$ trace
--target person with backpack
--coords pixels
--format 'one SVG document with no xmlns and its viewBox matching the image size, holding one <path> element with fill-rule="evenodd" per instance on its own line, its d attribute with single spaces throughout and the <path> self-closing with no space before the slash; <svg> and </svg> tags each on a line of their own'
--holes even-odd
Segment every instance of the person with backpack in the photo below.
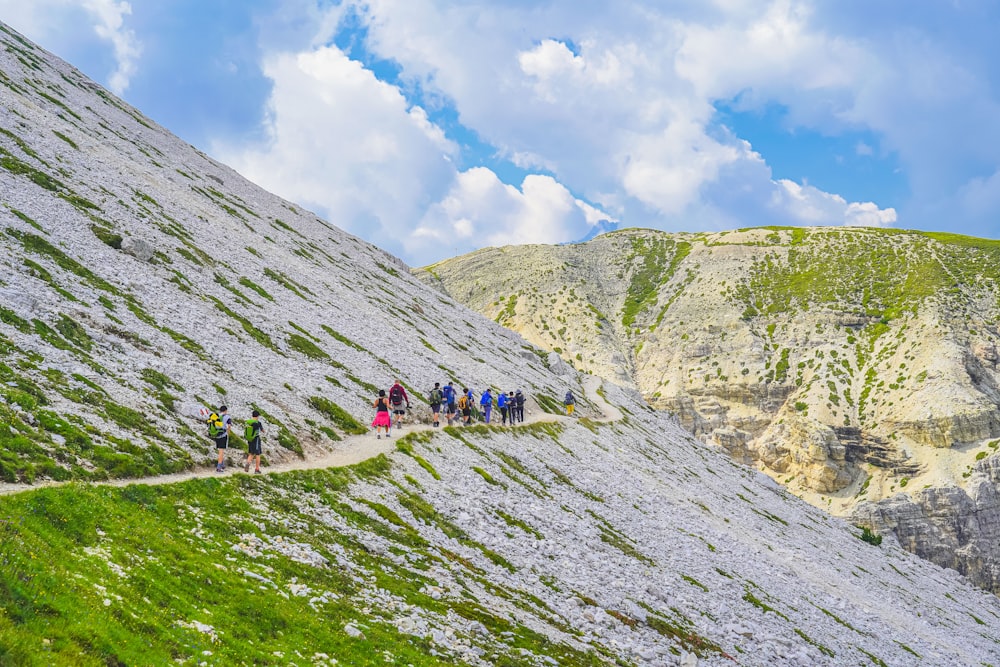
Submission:
<svg viewBox="0 0 1000 667">
<path fill-rule="evenodd" d="M 478 422 L 480 418 L 480 413 L 477 407 L 477 404 L 475 400 L 474 393 L 470 388 L 466 388 L 465 393 L 467 400 L 469 412 L 469 418 L 466 423 Z"/>
<path fill-rule="evenodd" d="M 509 406 L 508 399 L 508 395 L 502 391 L 498 394 L 497 401 L 497 406 L 501 413 L 501 420 L 502 425 L 506 425 L 508 420 Z"/>
<path fill-rule="evenodd" d="M 249 472 L 251 463 L 255 463 L 255 474 L 261 474 L 262 437 L 263 431 L 263 425 L 260 419 L 260 414 L 258 410 L 253 410 L 251 419 L 245 423 L 244 437 L 248 444 L 248 453 L 244 468 L 245 472 Z"/>
<path fill-rule="evenodd" d="M 442 391 L 443 400 L 446 404 L 446 413 L 448 425 L 451 426 L 456 416 L 457 412 L 456 399 L 457 401 L 456 393 L 454 388 L 452 382 L 448 382 Z"/>
<path fill-rule="evenodd" d="M 566 393 L 564 400 L 564 405 L 566 408 L 568 417 L 572 415 L 575 407 L 575 398 L 571 390 Z"/>
<path fill-rule="evenodd" d="M 487 387 L 481 396 L 480 403 L 484 417 L 485 423 L 489 424 L 491 420 L 491 415 L 493 402 L 493 398 L 491 393 L 491 389 Z"/>
<path fill-rule="evenodd" d="M 218 455 L 216 471 L 220 473 L 224 472 L 225 468 L 224 462 L 226 450 L 228 446 L 229 434 L 231 430 L 231 419 L 226 405 L 220 405 L 217 411 L 211 413 L 207 419 L 209 437 L 214 440 Z"/>
<path fill-rule="evenodd" d="M 389 400 L 386 396 L 386 391 L 384 389 L 378 391 L 378 396 L 374 401 L 373 406 L 376 410 L 376 414 L 371 425 L 376 428 L 376 438 L 380 440 L 381 436 L 380 430 L 384 427 L 387 439 L 390 437 L 390 429 L 392 422 L 389 410 Z"/>
<path fill-rule="evenodd" d="M 471 408 L 472 402 L 470 398 L 471 392 L 468 388 L 464 388 L 462 393 L 457 402 L 457 408 L 461 411 L 463 424 L 468 425 L 471 423 Z"/>
<path fill-rule="evenodd" d="M 512 424 L 515 418 L 518 422 L 523 423 L 524 421 L 524 409 L 525 397 L 522 391 L 520 389 L 515 392 L 513 402 L 514 400 L 514 405 L 512 419 Z"/>
<path fill-rule="evenodd" d="M 403 418 L 410 407 L 410 403 L 404 387 L 402 385 L 400 380 L 396 379 L 392 387 L 390 388 L 388 397 L 391 405 L 393 414 L 395 417 L 395 424 L 396 428 L 401 428 Z"/>
<path fill-rule="evenodd" d="M 433 417 L 433 427 L 439 427 L 439 417 L 441 404 L 443 396 L 440 387 L 440 383 L 435 382 L 433 389 L 428 393 L 428 402 L 429 402 Z"/>
</svg>

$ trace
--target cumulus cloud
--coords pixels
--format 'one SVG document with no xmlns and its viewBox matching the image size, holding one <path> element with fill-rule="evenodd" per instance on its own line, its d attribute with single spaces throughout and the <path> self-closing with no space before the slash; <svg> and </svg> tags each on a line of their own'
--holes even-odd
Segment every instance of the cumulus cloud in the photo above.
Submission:
<svg viewBox="0 0 1000 667">
<path fill-rule="evenodd" d="M 457 174 L 450 191 L 442 200 L 430 208 L 407 242 L 407 251 L 428 257 L 445 249 L 447 255 L 456 250 L 463 252 L 487 245 L 497 246 L 528 243 L 557 243 L 582 237 L 601 218 L 599 211 L 575 199 L 565 187 L 549 176 L 529 175 L 523 180 L 520 189 L 504 183 L 489 169 L 479 167 Z"/>
<path fill-rule="evenodd" d="M 430 204 L 448 189 L 456 171 L 449 159 L 456 149 L 418 106 L 411 108 L 398 89 L 377 79 L 370 71 L 335 47 L 324 47 L 309 52 L 273 55 L 263 69 L 274 85 L 267 107 L 265 146 L 216 145 L 213 152 L 257 183 L 317 211 L 339 226 L 363 235 L 391 249 Z"/>
<path fill-rule="evenodd" d="M 0 0 L 0 13 L 5 21 L 37 42 L 78 43 L 87 35 L 79 27 L 89 25 L 94 35 L 111 46 L 116 67 L 108 76 L 106 83 L 109 89 L 117 95 L 123 95 L 137 70 L 137 64 L 142 52 L 141 44 L 134 31 L 126 26 L 126 19 L 132 12 L 131 4 L 122 0 Z"/>
<path fill-rule="evenodd" d="M 559 242 L 583 236 L 589 228 L 588 220 L 601 214 L 597 209 L 578 202 L 570 191 L 550 176 L 528 175 L 519 188 L 502 183 L 494 172 L 482 167 L 459 171 L 453 159 L 458 149 L 418 106 L 410 106 L 399 89 L 383 81 L 335 47 L 323 47 L 308 52 L 274 54 L 263 67 L 273 84 L 265 127 L 268 140 L 261 146 L 215 145 L 213 152 L 252 180 L 319 213 L 337 225 L 365 237 L 417 264 L 438 260 L 458 249 L 464 252 L 484 245 L 532 242 Z"/>
<path fill-rule="evenodd" d="M 824 192 L 809 185 L 802 185 L 783 179 L 778 181 L 779 188 L 774 191 L 772 198 L 772 206 L 792 217 L 797 224 L 812 225 L 842 225 L 884 227 L 893 226 L 896 222 L 896 212 L 894 208 L 881 209 L 873 203 L 848 202 L 841 196 Z"/>
<path fill-rule="evenodd" d="M 855 123 L 835 110 L 850 108 L 852 94 L 877 71 L 870 53 L 858 43 L 827 34 L 815 27 L 810 3 L 782 0 L 766 3 L 685 3 L 666 11 L 646 2 L 628 1 L 608 5 L 558 0 L 530 8 L 471 0 L 459 6 L 442 0 L 368 0 L 355 3 L 369 28 L 368 45 L 382 57 L 398 62 L 405 77 L 453 102 L 464 122 L 520 167 L 547 171 L 566 187 L 627 223 L 673 229 L 712 225 L 712 219 L 743 225 L 771 223 L 774 219 L 844 223 L 849 202 L 807 186 L 808 202 L 788 193 L 753 148 L 716 125 L 716 101 L 735 100 L 751 105 L 773 100 L 789 105 L 794 123 Z M 887 222 L 890 216 L 866 215 L 868 204 L 859 204 L 851 218 Z"/>
</svg>

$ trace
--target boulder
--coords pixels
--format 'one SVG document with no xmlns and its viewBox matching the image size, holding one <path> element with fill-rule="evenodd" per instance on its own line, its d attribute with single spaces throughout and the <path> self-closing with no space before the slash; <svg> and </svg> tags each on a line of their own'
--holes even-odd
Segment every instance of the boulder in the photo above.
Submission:
<svg viewBox="0 0 1000 667">
<path fill-rule="evenodd" d="M 125 237 L 121 243 L 121 251 L 136 258 L 141 261 L 147 263 L 151 261 L 155 253 L 155 247 L 150 243 L 146 241 L 132 237 Z"/>
</svg>

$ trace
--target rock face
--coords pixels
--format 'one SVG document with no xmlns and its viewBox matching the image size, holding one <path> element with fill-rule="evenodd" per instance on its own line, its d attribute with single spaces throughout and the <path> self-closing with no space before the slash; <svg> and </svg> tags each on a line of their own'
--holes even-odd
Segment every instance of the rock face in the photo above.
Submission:
<svg viewBox="0 0 1000 667">
<path fill-rule="evenodd" d="M 995 457 L 978 462 L 964 489 L 956 486 L 933 487 L 917 491 L 909 495 L 902 494 L 874 503 L 865 501 L 853 509 L 852 516 L 854 522 L 882 533 L 891 533 L 905 549 L 939 564 L 961 572 L 977 585 L 1000 594 L 1000 465 L 1000 461 Z"/>
<path fill-rule="evenodd" d="M 487 249 L 418 270 L 416 275 L 535 343 L 559 353 L 568 364 L 639 390 L 650 405 L 671 412 L 698 438 L 718 445 L 739 461 L 757 466 L 811 502 L 846 516 L 859 501 L 877 502 L 905 488 L 967 488 L 976 458 L 994 454 L 989 445 L 1000 436 L 1000 377 L 997 243 L 952 235 L 858 228 L 761 228 L 711 234 L 671 234 L 649 230 L 623 230 L 572 246 L 527 246 Z M 965 512 L 965 505 L 947 505 L 948 511 Z"/>
</svg>

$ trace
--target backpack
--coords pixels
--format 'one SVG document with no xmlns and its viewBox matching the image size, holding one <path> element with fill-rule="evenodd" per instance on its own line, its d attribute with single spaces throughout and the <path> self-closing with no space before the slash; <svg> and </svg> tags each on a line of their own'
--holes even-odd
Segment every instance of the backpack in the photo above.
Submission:
<svg viewBox="0 0 1000 667">
<path fill-rule="evenodd" d="M 212 412 L 206 420 L 208 427 L 208 436 L 214 439 L 218 438 L 225 434 L 226 430 L 222 419 L 216 412 Z"/>
<path fill-rule="evenodd" d="M 574 397 L 572 393 L 573 392 L 567 392 L 567 393 L 564 400 L 564 404 L 573 404 L 575 401 Z"/>
<path fill-rule="evenodd" d="M 246 422 L 244 433 L 244 439 L 249 443 L 259 436 L 261 429 L 261 423 L 256 419 L 252 419 Z"/>
<path fill-rule="evenodd" d="M 429 401 L 428 402 L 432 404 L 439 404 L 442 400 L 442 396 L 441 391 L 437 389 L 432 389 L 428 397 Z"/>
<path fill-rule="evenodd" d="M 469 401 L 467 395 L 463 394 L 458 400 L 458 407 L 463 410 L 469 407 Z"/>
<path fill-rule="evenodd" d="M 403 402 L 403 388 L 399 385 L 394 385 L 390 390 L 389 396 L 392 403 L 397 405 Z"/>
</svg>

